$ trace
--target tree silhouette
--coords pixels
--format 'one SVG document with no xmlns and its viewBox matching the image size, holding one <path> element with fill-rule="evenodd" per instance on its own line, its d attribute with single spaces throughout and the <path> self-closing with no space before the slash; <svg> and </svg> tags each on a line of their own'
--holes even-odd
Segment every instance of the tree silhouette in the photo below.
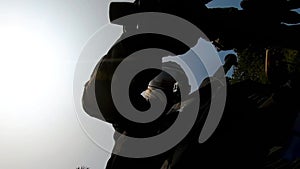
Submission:
<svg viewBox="0 0 300 169">
<path fill-rule="evenodd" d="M 81 166 L 79 167 L 75 168 L 77 169 L 91 169 L 89 167 Z"/>
<path fill-rule="evenodd" d="M 238 57 L 238 65 L 235 69 L 232 78 L 233 83 L 239 82 L 243 80 L 249 79 L 261 83 L 266 84 L 270 82 L 266 75 L 265 68 L 265 64 L 266 54 L 268 50 L 269 55 L 274 58 L 273 69 L 277 69 L 277 72 L 274 72 L 275 76 L 283 79 L 293 73 L 300 73 L 300 52 L 297 50 L 285 48 L 268 48 L 270 49 L 257 48 L 253 46 L 245 49 L 236 50 Z"/>
</svg>

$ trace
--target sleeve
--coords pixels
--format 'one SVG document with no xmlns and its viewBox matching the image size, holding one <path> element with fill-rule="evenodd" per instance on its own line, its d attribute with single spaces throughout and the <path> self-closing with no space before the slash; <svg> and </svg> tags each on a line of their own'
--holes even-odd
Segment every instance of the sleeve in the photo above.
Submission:
<svg viewBox="0 0 300 169">
<path fill-rule="evenodd" d="M 96 66 L 90 78 L 90 80 L 85 83 L 82 99 L 82 106 L 85 112 L 92 117 L 102 120 L 104 120 L 99 109 L 97 102 L 95 90 L 96 77 L 100 63 L 100 61 Z"/>
</svg>

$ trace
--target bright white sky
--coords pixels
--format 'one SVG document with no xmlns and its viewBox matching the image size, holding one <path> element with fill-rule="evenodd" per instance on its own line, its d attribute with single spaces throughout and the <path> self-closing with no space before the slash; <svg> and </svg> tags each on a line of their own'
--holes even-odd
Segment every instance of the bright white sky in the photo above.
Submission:
<svg viewBox="0 0 300 169">
<path fill-rule="evenodd" d="M 0 168 L 23 169 L 39 168 L 44 169 L 74 169 L 78 166 L 84 165 L 93 169 L 100 169 L 104 168 L 109 155 L 95 144 L 85 135 L 78 122 L 73 101 L 73 79 L 76 62 L 84 45 L 92 34 L 108 22 L 108 10 L 109 0 L 0 0 L 0 75 L 1 79 L 0 88 Z M 229 6 L 222 0 L 216 0 L 209 6 Z M 232 0 L 231 4 L 238 5 L 240 0 Z"/>
<path fill-rule="evenodd" d="M 85 165 L 92 169 L 99 168 L 104 168 L 108 155 L 92 143 L 82 131 L 76 118 L 72 94 L 73 76 L 76 62 L 82 47 L 89 37 L 100 27 L 107 22 L 107 11 L 108 1 L 97 0 L 0 0 L 0 75 L 1 79 L 0 88 L 0 164 L 1 168 L 24 169 L 38 168 L 49 169 L 74 169 L 78 166 Z"/>
</svg>

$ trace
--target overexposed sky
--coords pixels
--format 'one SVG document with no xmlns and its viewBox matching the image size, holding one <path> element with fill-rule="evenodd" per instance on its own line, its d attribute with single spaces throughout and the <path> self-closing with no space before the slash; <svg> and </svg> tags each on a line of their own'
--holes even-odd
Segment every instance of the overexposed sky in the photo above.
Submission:
<svg viewBox="0 0 300 169">
<path fill-rule="evenodd" d="M 99 28 L 108 23 L 108 12 L 109 0 L 0 0 L 0 75 L 1 79 L 0 88 L 0 164 L 1 168 L 24 169 L 40 168 L 45 169 L 74 169 L 78 166 L 86 166 L 92 169 L 103 169 L 106 163 L 109 154 L 94 144 L 86 135 L 81 128 L 77 118 L 73 100 L 73 80 L 76 63 L 83 47 L 88 40 Z M 221 0 L 217 0 L 213 3 L 224 2 Z"/>
<path fill-rule="evenodd" d="M 104 168 L 108 155 L 92 143 L 83 132 L 77 120 L 73 100 L 73 76 L 76 62 L 84 44 L 91 35 L 104 24 L 108 22 L 107 15 L 107 7 L 110 1 L 98 0 L 0 0 L 0 75 L 1 79 L 0 90 L 0 166 L 4 168 L 21 169 L 37 168 L 50 169 L 71 169 L 83 165 L 93 168 Z"/>
</svg>

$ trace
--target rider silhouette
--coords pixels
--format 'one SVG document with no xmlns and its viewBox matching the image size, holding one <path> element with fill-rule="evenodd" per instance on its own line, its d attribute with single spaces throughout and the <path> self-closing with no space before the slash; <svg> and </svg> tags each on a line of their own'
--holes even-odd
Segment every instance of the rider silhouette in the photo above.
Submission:
<svg viewBox="0 0 300 169">
<path fill-rule="evenodd" d="M 266 155 L 271 147 L 286 141 L 287 134 L 295 117 L 295 112 L 288 114 L 283 113 L 290 105 L 285 95 L 294 94 L 293 90 L 283 87 L 274 92 L 267 86 L 250 81 L 245 81 L 240 83 L 229 85 L 224 117 L 214 135 L 208 141 L 201 145 L 197 141 L 197 137 L 192 137 L 200 129 L 194 128 L 189 136 L 173 149 L 161 155 L 145 158 L 130 158 L 112 154 L 107 164 L 107 169 L 129 168 L 134 169 L 152 169 L 164 167 L 169 167 L 173 169 L 182 168 L 192 168 L 199 166 L 206 168 L 216 168 L 221 163 L 224 168 L 257 168 L 261 166 Z M 209 36 L 213 42 L 219 40 L 224 49 L 238 47 L 244 48 L 250 43 L 264 46 L 269 43 L 282 44 L 272 36 L 278 35 L 279 41 L 283 39 L 286 34 L 288 41 L 296 29 L 289 30 L 290 27 L 282 26 L 277 18 L 265 22 L 255 21 L 258 15 L 267 18 L 271 15 L 260 13 L 259 15 L 253 14 L 252 9 L 244 5 L 245 10 L 238 10 L 234 8 L 223 9 L 208 9 L 205 5 L 208 1 L 195 0 L 187 3 L 171 0 L 162 1 L 156 0 L 137 0 L 133 3 L 111 3 L 110 15 L 112 22 L 116 19 L 125 15 L 140 12 L 163 12 L 179 16 L 195 24 Z M 95 92 L 97 104 L 103 116 L 103 120 L 111 123 L 120 134 L 115 134 L 115 139 L 117 143 L 114 148 L 122 150 L 122 145 L 118 144 L 118 140 L 127 141 L 121 136 L 128 136 L 142 138 L 152 136 L 164 130 L 164 126 L 159 125 L 161 121 L 155 121 L 148 124 L 141 124 L 130 121 L 120 115 L 113 102 L 111 91 L 112 76 L 119 65 L 127 56 L 142 49 L 153 48 L 165 49 L 177 56 L 186 52 L 191 48 L 172 38 L 161 35 L 151 34 L 142 34 L 123 38 L 134 33 L 142 32 L 143 28 L 151 23 L 144 21 L 138 21 L 133 23 L 115 23 L 124 25 L 124 31 L 121 37 L 101 60 L 86 85 L 83 97 L 83 107 L 89 115 L 98 118 L 89 102 L 89 93 Z M 160 70 L 151 69 L 140 72 L 132 81 L 129 91 L 131 101 L 135 108 L 142 111 L 150 108 L 147 99 L 151 98 L 151 92 L 156 88 L 163 88 L 169 96 L 166 113 L 178 102 L 177 93 L 173 92 L 176 87 L 176 81 L 166 73 Z M 200 95 L 206 93 L 208 97 L 200 105 L 205 105 L 205 101 L 211 99 L 209 81 L 199 89 Z M 153 57 L 154 62 L 163 67 L 161 60 L 164 55 Z M 207 107 L 203 106 L 200 110 L 203 115 L 207 111 Z M 165 86 L 161 86 L 163 81 L 170 82 Z M 268 104 L 270 100 L 281 104 Z M 194 37 L 195 43 L 201 37 Z M 287 44 L 295 47 L 294 43 L 289 42 Z M 244 27 L 239 21 L 246 23 Z M 127 6 L 125 10 L 121 10 L 125 5 Z M 224 24 L 227 20 L 231 24 Z M 258 28 L 252 29 L 253 25 Z M 140 94 L 145 91 L 145 95 Z M 169 122 L 173 121 L 172 117 Z M 278 34 L 283 32 L 283 35 Z"/>
</svg>

